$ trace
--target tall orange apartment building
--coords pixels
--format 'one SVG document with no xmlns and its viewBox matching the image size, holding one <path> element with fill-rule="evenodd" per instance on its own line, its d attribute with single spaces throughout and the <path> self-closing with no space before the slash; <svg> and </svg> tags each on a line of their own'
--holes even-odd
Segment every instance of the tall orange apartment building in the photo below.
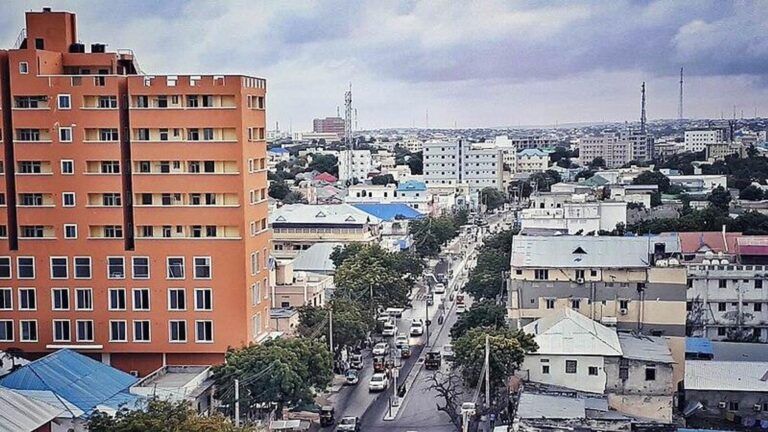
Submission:
<svg viewBox="0 0 768 432">
<path fill-rule="evenodd" d="M 87 47 L 77 41 L 75 14 L 46 10 L 26 13 L 26 27 L 14 48 L 0 52 L 0 104 L 3 160 L 0 184 L 0 350 L 17 347 L 33 358 L 66 346 L 122 369 L 144 375 L 165 364 L 186 365 L 220 363 L 227 349 L 258 341 L 267 334 L 269 311 L 266 147 L 265 136 L 265 79 L 243 76 L 154 76 L 141 73 L 131 50 L 108 51 L 103 43 Z"/>
</svg>

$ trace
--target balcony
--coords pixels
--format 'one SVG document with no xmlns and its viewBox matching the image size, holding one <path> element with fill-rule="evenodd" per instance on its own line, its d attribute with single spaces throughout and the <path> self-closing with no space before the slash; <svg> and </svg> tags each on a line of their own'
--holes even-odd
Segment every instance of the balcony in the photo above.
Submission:
<svg viewBox="0 0 768 432">
<path fill-rule="evenodd" d="M 21 225 L 19 231 L 19 238 L 27 240 L 48 239 L 56 239 L 55 231 L 53 226 L 36 225 Z"/>
<path fill-rule="evenodd" d="M 50 110 L 49 97 L 41 94 L 40 96 L 18 96 L 14 97 L 14 103 L 13 110 Z"/>
<path fill-rule="evenodd" d="M 88 193 L 88 202 L 87 207 L 122 207 L 122 201 L 120 193 Z"/>
<path fill-rule="evenodd" d="M 51 143 L 52 141 L 50 131 L 47 129 L 16 129 L 14 136 L 14 141 L 20 143 Z"/>
<path fill-rule="evenodd" d="M 137 239 L 154 240 L 234 240 L 242 239 L 237 226 L 197 225 L 162 225 L 158 226 L 144 225 L 137 227 L 135 235 Z"/>
<path fill-rule="evenodd" d="M 113 161 L 87 161 L 85 174 L 94 175 L 105 175 L 116 176 L 120 175 L 120 165 L 119 161 Z"/>
<path fill-rule="evenodd" d="M 238 142 L 236 128 L 140 128 L 132 130 L 132 140 L 136 142 Z"/>
<path fill-rule="evenodd" d="M 170 109 L 185 110 L 189 109 L 193 110 L 202 109 L 233 109 L 237 108 L 235 101 L 235 95 L 139 95 L 131 97 L 131 110 L 147 110 L 158 109 L 165 110 Z"/>
<path fill-rule="evenodd" d="M 115 143 L 119 142 L 119 134 L 118 129 L 114 128 L 86 128 L 85 131 L 84 143 Z"/>
<path fill-rule="evenodd" d="M 89 110 L 118 110 L 118 105 L 117 96 L 105 95 L 92 95 L 88 96 L 84 96 L 82 109 Z"/>
<path fill-rule="evenodd" d="M 240 205 L 238 195 L 233 193 L 137 193 L 134 197 L 134 207 L 237 207 Z"/>
<path fill-rule="evenodd" d="M 51 162 L 47 161 L 18 161 L 17 164 L 16 175 L 24 176 L 27 175 L 51 175 L 53 174 Z"/>
<path fill-rule="evenodd" d="M 46 193 L 18 193 L 18 207 L 54 207 L 54 202 L 52 194 Z"/>
<path fill-rule="evenodd" d="M 170 174 L 175 175 L 179 174 L 192 175 L 236 175 L 240 173 L 236 161 L 140 161 L 134 163 L 134 174 L 139 175 L 164 174 Z"/>
<path fill-rule="evenodd" d="M 110 240 L 121 239 L 123 238 L 123 230 L 121 225 L 97 225 L 95 226 L 89 226 L 89 239 L 106 239 Z"/>
</svg>

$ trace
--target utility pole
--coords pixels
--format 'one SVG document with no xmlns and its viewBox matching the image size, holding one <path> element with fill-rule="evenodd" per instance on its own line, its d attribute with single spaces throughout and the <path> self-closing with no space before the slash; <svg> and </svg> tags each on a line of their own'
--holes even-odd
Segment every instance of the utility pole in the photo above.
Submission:
<svg viewBox="0 0 768 432">
<path fill-rule="evenodd" d="M 678 113 L 678 118 L 681 123 L 682 123 L 683 117 L 683 67 L 681 67 L 680 70 L 679 92 Z"/>
<path fill-rule="evenodd" d="M 235 390 L 234 388 L 235 406 L 235 425 L 236 427 L 240 427 L 240 413 L 239 390 L 239 379 L 235 379 L 234 382 Z"/>
<path fill-rule="evenodd" d="M 330 350 L 333 357 L 334 352 L 333 333 L 333 319 L 332 306 L 329 310 L 329 334 Z"/>
<path fill-rule="evenodd" d="M 425 347 L 429 347 L 429 323 L 428 325 L 429 319 L 429 306 L 427 301 L 425 299 L 425 320 L 424 322 L 425 326 L 425 330 L 426 340 Z"/>
<path fill-rule="evenodd" d="M 489 336 L 486 334 L 485 347 L 485 393 L 486 407 L 490 407 L 491 403 L 490 400 L 490 372 L 489 357 L 490 353 L 489 342 Z"/>
<path fill-rule="evenodd" d="M 646 103 L 645 86 L 645 82 L 642 82 L 641 91 L 641 116 L 640 120 L 641 134 L 645 134 L 646 130 Z"/>
</svg>

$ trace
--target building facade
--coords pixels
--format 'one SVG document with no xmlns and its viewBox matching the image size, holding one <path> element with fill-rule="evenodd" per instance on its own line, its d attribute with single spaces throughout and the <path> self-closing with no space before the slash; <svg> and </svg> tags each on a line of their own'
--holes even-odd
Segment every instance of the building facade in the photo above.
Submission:
<svg viewBox="0 0 768 432">
<path fill-rule="evenodd" d="M 336 134 L 337 137 L 343 137 L 345 132 L 345 123 L 343 118 L 339 117 L 327 117 L 325 118 L 317 118 L 313 120 L 313 132 L 318 133 L 331 133 Z"/>
<path fill-rule="evenodd" d="M 637 130 L 628 129 L 614 132 L 605 132 L 599 135 L 582 137 L 579 142 L 580 159 L 583 164 L 588 164 L 598 157 L 604 160 L 607 168 L 618 168 L 632 161 L 642 161 L 649 160 L 653 155 L 653 139 Z"/>
<path fill-rule="evenodd" d="M 452 141 L 427 142 L 423 144 L 424 182 L 429 187 L 467 185 L 471 194 L 479 191 L 486 187 L 501 189 L 503 174 L 503 150 L 495 147 L 473 146 L 464 140 L 460 139 Z"/>
<path fill-rule="evenodd" d="M 257 288 L 266 285 L 268 248 L 265 119 L 266 81 L 247 76 L 140 76 L 132 52 L 105 52 L 104 45 L 94 44 L 88 54 L 77 39 L 74 13 L 44 11 L 26 13 L 26 39 L 17 47 L 0 53 L 0 95 L 4 144 L 2 188 L 6 202 L 0 213 L 0 265 L 2 312 L 0 323 L 0 349 L 17 346 L 33 357 L 64 347 L 86 353 L 120 369 L 146 374 L 165 364 L 208 364 L 222 362 L 227 348 L 257 341 L 264 333 L 268 317 L 268 291 Z"/>
<path fill-rule="evenodd" d="M 344 150 L 339 152 L 338 162 L 339 170 L 339 180 L 343 182 L 356 180 L 362 182 L 366 180 L 372 169 L 372 156 L 370 150 Z"/>
<path fill-rule="evenodd" d="M 538 149 L 525 149 L 516 154 L 515 165 L 511 167 L 513 173 L 529 173 L 542 172 L 547 170 L 549 166 L 549 153 Z"/>
<path fill-rule="evenodd" d="M 717 128 L 713 129 L 689 130 L 684 132 L 684 147 L 685 151 L 693 152 L 697 152 L 705 150 L 708 144 L 713 144 L 728 141 L 728 136 L 727 129 L 721 128 Z"/>
</svg>

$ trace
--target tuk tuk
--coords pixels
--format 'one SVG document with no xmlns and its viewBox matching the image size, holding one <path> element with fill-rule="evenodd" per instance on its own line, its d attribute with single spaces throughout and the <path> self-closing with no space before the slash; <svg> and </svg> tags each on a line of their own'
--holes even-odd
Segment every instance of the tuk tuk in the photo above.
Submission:
<svg viewBox="0 0 768 432">
<path fill-rule="evenodd" d="M 385 372 L 386 368 L 386 365 L 384 356 L 375 356 L 373 359 L 373 368 L 375 373 L 380 373 Z"/>
<path fill-rule="evenodd" d="M 441 353 L 437 351 L 431 351 L 426 354 L 425 364 L 425 368 L 429 370 L 438 370 L 441 366 Z"/>
<path fill-rule="evenodd" d="M 335 416 L 334 418 L 335 411 L 334 407 L 330 406 L 322 406 L 320 412 L 320 423 L 321 427 L 332 425 L 335 421 Z"/>
<path fill-rule="evenodd" d="M 348 385 L 356 385 L 359 381 L 359 376 L 357 370 L 353 369 L 349 369 L 345 374 L 345 383 Z"/>
<path fill-rule="evenodd" d="M 401 359 L 411 358 L 411 349 L 409 345 L 402 345 L 400 348 Z"/>
</svg>

